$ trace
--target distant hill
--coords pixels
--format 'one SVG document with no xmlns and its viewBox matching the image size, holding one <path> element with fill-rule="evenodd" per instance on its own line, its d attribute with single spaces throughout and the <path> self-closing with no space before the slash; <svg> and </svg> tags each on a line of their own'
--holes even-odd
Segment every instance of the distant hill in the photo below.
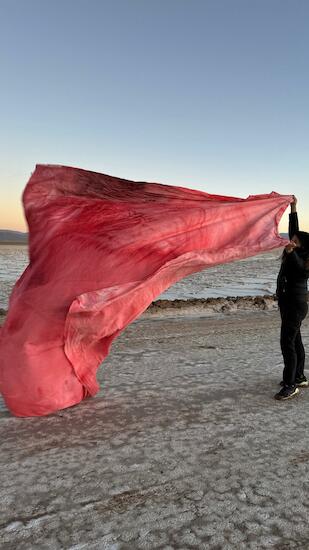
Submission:
<svg viewBox="0 0 309 550">
<path fill-rule="evenodd" d="M 0 230 L 0 243 L 23 244 L 27 244 L 28 242 L 28 233 L 21 232 L 17 231 L 5 230 Z"/>
</svg>

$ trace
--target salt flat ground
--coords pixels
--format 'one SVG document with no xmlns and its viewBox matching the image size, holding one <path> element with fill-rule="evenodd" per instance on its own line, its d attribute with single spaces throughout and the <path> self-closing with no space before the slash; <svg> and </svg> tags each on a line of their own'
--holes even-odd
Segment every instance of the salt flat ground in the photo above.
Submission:
<svg viewBox="0 0 309 550">
<path fill-rule="evenodd" d="M 96 398 L 49 417 L 27 419 L 13 418 L 2 405 L 0 412 L 1 469 L 0 494 L 0 549 L 111 549 L 209 549 L 216 550 L 309 549 L 308 507 L 309 503 L 309 443 L 308 432 L 309 390 L 303 390 L 298 398 L 284 403 L 277 402 L 272 398 L 281 376 L 281 358 L 278 340 L 279 324 L 278 313 L 257 311 L 210 317 L 182 317 L 155 320 L 143 317 L 129 327 L 116 342 L 99 375 L 103 389 Z M 309 324 L 306 320 L 303 331 L 309 354 Z"/>
</svg>

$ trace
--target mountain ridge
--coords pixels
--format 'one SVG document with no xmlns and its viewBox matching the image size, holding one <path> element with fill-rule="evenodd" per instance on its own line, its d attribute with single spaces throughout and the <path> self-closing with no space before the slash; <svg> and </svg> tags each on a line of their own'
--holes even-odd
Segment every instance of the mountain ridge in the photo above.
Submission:
<svg viewBox="0 0 309 550">
<path fill-rule="evenodd" d="M 7 230 L 3 229 L 5 230 L 0 230 L 0 243 L 17 243 L 24 244 L 28 243 L 28 233 L 19 231 L 9 230 Z"/>
</svg>

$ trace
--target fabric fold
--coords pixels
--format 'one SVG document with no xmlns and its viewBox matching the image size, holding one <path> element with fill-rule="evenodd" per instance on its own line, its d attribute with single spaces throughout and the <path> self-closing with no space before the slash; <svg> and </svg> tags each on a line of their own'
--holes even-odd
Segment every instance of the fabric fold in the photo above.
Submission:
<svg viewBox="0 0 309 550">
<path fill-rule="evenodd" d="M 39 164 L 26 186 L 23 197 L 25 213 L 29 227 L 29 266 L 16 284 L 10 298 L 8 315 L 0 334 L 0 390 L 9 409 L 17 416 L 45 415 L 77 403 L 87 396 L 94 395 L 99 389 L 96 378 L 97 368 L 108 354 L 113 341 L 125 327 L 140 315 L 158 295 L 180 279 L 211 266 L 232 261 L 283 246 L 287 242 L 278 235 L 278 222 L 293 197 L 274 193 L 250 196 L 246 199 L 213 195 L 185 188 L 152 183 L 134 182 L 75 168 Z"/>
</svg>

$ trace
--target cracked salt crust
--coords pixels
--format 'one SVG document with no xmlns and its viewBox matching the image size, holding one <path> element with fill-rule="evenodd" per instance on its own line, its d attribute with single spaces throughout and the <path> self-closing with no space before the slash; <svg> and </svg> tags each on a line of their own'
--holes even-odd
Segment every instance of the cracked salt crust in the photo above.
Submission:
<svg viewBox="0 0 309 550">
<path fill-rule="evenodd" d="M 309 458 L 309 443 L 307 435 L 307 414 L 309 403 L 309 390 L 303 390 L 298 398 L 288 403 L 278 403 L 273 398 L 281 373 L 278 312 L 257 311 L 210 318 L 184 317 L 140 320 L 129 327 L 116 342 L 99 375 L 102 390 L 98 396 L 72 408 L 46 418 L 21 419 L 10 416 L 3 404 L 0 410 L 1 463 L 0 468 L 0 549 L 137 550 L 141 549 L 284 550 L 309 548 L 308 508 L 309 504 L 307 465 Z M 309 342 L 308 319 L 303 328 L 305 347 Z"/>
</svg>

